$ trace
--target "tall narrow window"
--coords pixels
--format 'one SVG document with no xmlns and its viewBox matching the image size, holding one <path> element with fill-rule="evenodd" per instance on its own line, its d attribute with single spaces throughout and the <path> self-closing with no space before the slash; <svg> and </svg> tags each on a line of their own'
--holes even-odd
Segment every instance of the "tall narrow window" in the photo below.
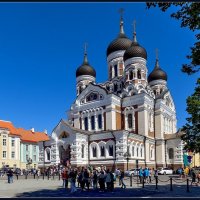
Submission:
<svg viewBox="0 0 200 200">
<path fill-rule="evenodd" d="M 151 149 L 150 154 L 150 158 L 153 158 L 153 149 Z"/>
<path fill-rule="evenodd" d="M 14 160 L 15 156 L 15 152 L 13 150 L 11 153 L 11 158 L 13 158 Z"/>
<path fill-rule="evenodd" d="M 50 161 L 50 150 L 48 148 L 46 151 L 47 156 L 47 160 Z"/>
<path fill-rule="evenodd" d="M 88 130 L 88 117 L 86 117 L 85 116 L 84 121 L 85 130 Z"/>
<path fill-rule="evenodd" d="M 132 80 L 133 78 L 133 72 L 131 70 L 129 73 L 129 79 Z"/>
<path fill-rule="evenodd" d="M 92 148 L 93 156 L 93 157 L 97 157 L 97 151 L 96 147 L 94 147 Z"/>
<path fill-rule="evenodd" d="M 29 149 L 27 144 L 26 147 L 26 151 L 30 150 Z"/>
<path fill-rule="evenodd" d="M 15 141 L 16 140 L 12 139 L 12 145 L 10 146 L 14 147 L 15 145 Z"/>
<path fill-rule="evenodd" d="M 137 152 L 137 158 L 139 154 L 139 148 L 137 146 L 136 152 L 137 150 L 136 154 Z"/>
<path fill-rule="evenodd" d="M 132 146 L 132 155 L 134 158 L 134 154 L 135 150 L 134 146 Z"/>
<path fill-rule="evenodd" d="M 3 139 L 3 146 L 6 146 L 6 139 Z"/>
<path fill-rule="evenodd" d="M 6 151 L 3 151 L 3 158 L 6 158 Z"/>
<path fill-rule="evenodd" d="M 110 66 L 109 74 L 110 78 L 111 80 L 112 78 L 112 66 Z"/>
<path fill-rule="evenodd" d="M 140 156 L 143 157 L 143 148 L 141 146 L 140 152 Z"/>
<path fill-rule="evenodd" d="M 91 118 L 91 129 L 94 130 L 95 130 L 95 117 L 93 115 Z"/>
<path fill-rule="evenodd" d="M 84 158 L 84 149 L 85 147 L 82 143 L 82 149 L 81 147 L 82 154 L 82 158 Z"/>
<path fill-rule="evenodd" d="M 132 114 L 128 114 L 128 128 L 131 129 L 132 127 Z"/>
<path fill-rule="evenodd" d="M 101 129 L 102 129 L 102 114 L 99 114 L 98 117 L 98 128 Z"/>
<path fill-rule="evenodd" d="M 82 91 L 82 88 L 83 87 L 79 86 L 79 95 Z"/>
<path fill-rule="evenodd" d="M 113 145 L 109 145 L 109 156 L 113 156 Z"/>
<path fill-rule="evenodd" d="M 101 154 L 101 157 L 104 157 L 105 155 L 105 150 L 104 146 L 101 146 L 100 150 Z"/>
<path fill-rule="evenodd" d="M 169 159 L 173 159 L 174 157 L 174 152 L 173 148 L 170 148 L 169 151 Z"/>
<path fill-rule="evenodd" d="M 139 69 L 137 72 L 137 78 L 140 79 L 141 79 L 141 71 Z"/>
<path fill-rule="evenodd" d="M 116 92 L 118 88 L 117 84 L 114 84 L 114 92 Z"/>
<path fill-rule="evenodd" d="M 118 76 L 118 72 L 117 65 L 114 66 L 114 72 L 116 78 Z"/>
</svg>

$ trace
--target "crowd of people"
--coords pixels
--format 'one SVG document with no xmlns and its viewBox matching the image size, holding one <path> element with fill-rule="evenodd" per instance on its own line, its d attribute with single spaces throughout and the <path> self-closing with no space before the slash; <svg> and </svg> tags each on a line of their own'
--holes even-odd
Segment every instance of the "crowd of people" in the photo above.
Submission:
<svg viewBox="0 0 200 200">
<path fill-rule="evenodd" d="M 84 168 L 84 167 L 77 169 L 78 168 L 65 167 L 61 168 L 51 167 L 47 168 L 41 172 L 40 169 L 31 169 L 31 171 L 25 170 L 17 170 L 13 171 L 12 169 L 8 169 L 6 173 L 8 178 L 8 183 L 13 183 L 13 175 L 15 174 L 18 180 L 18 175 L 27 175 L 31 173 L 34 177 L 38 179 L 41 175 L 50 177 L 56 175 L 60 176 L 63 182 L 63 188 L 69 188 L 69 184 L 71 189 L 71 193 L 77 192 L 77 187 L 80 187 L 82 191 L 88 190 L 88 191 L 92 188 L 101 192 L 109 191 L 112 192 L 114 188 L 114 184 L 117 176 L 119 179 L 119 185 L 125 189 L 126 185 L 124 181 L 125 174 L 123 170 L 118 169 L 114 171 L 112 171 L 103 166 L 95 169 L 89 168 Z M 152 177 L 158 177 L 158 170 L 153 168 L 144 168 L 140 167 L 137 171 L 138 178 L 140 183 L 146 183 L 148 184 L 152 182 Z M 177 173 L 179 174 L 180 178 L 186 178 L 189 176 L 192 178 L 191 185 L 194 184 L 198 185 L 200 182 L 200 171 L 193 168 L 190 169 L 189 167 L 181 168 L 181 167 L 177 169 Z"/>
</svg>

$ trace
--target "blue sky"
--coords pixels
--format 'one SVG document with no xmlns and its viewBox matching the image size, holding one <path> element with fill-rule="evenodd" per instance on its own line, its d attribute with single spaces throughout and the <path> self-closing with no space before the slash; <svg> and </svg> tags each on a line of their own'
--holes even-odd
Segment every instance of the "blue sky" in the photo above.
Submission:
<svg viewBox="0 0 200 200">
<path fill-rule="evenodd" d="M 181 64 L 188 62 L 186 56 L 189 52 L 189 47 L 193 45 L 195 37 L 193 33 L 185 28 L 180 28 L 180 22 L 169 17 L 174 8 L 170 8 L 169 12 L 163 13 L 157 9 L 146 10 L 146 3 L 0 3 L 0 58 L 1 80 L 0 89 L 1 93 L 0 104 L 0 118 L 4 120 L 12 121 L 16 127 L 21 127 L 28 129 L 34 127 L 36 131 L 42 131 L 47 128 L 49 135 L 61 118 L 66 119 L 67 115 L 66 112 L 75 99 L 76 95 L 75 85 L 76 83 L 75 74 L 76 70 L 81 64 L 83 60 L 83 52 L 84 42 L 88 42 L 88 55 L 89 63 L 96 69 L 97 77 L 97 82 L 102 82 L 107 80 L 106 50 L 110 42 L 115 39 L 119 32 L 119 22 L 120 16 L 118 11 L 121 7 L 125 9 L 124 18 L 124 27 L 126 35 L 131 39 L 133 30 L 132 24 L 134 19 L 136 21 L 137 41 L 147 50 L 148 56 L 147 63 L 149 74 L 155 66 L 155 49 L 159 48 L 159 58 L 160 66 L 168 73 L 168 86 L 174 99 L 176 107 L 178 123 L 178 128 L 182 126 L 186 121 L 186 98 L 193 93 L 197 75 L 189 76 L 181 72 Z"/>
</svg>

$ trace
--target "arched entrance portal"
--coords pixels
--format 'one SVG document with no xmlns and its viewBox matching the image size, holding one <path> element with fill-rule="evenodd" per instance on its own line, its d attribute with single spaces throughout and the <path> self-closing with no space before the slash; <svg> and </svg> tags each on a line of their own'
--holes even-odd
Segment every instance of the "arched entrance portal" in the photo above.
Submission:
<svg viewBox="0 0 200 200">
<path fill-rule="evenodd" d="M 70 165 L 70 146 L 69 144 L 66 148 L 66 150 L 63 146 L 62 144 L 60 147 L 59 145 L 59 152 L 60 164 L 66 166 Z"/>
</svg>

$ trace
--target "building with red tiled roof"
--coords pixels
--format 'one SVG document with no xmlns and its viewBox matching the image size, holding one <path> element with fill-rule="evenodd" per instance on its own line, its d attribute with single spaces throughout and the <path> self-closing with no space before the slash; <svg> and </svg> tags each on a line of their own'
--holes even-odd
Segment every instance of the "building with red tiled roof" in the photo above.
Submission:
<svg viewBox="0 0 200 200">
<path fill-rule="evenodd" d="M 33 130 L 35 129 L 27 130 L 23 129 L 25 128 L 18 128 L 13 125 L 12 123 L 13 122 L 0 120 L 0 141 L 2 145 L 0 145 L 0 168 L 4 166 L 14 167 L 23 169 L 28 168 L 37 168 L 39 159 L 39 153 L 38 142 L 43 141 L 48 141 L 49 137 L 46 132 L 38 132 Z"/>
</svg>

